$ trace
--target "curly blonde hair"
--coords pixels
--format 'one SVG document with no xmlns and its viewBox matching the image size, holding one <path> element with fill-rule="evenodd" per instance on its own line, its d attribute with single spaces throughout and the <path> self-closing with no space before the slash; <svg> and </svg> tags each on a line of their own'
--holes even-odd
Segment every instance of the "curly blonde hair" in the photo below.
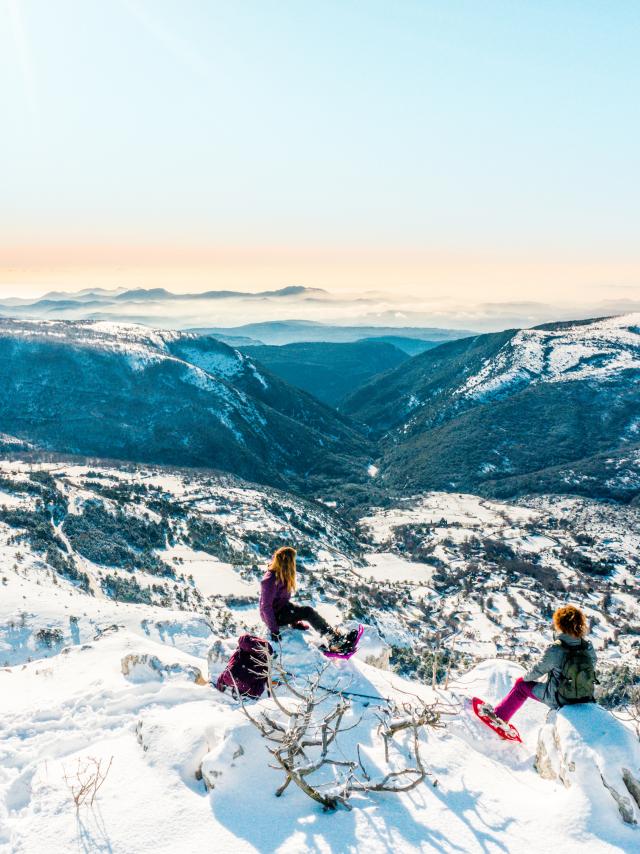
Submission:
<svg viewBox="0 0 640 854">
<path fill-rule="evenodd" d="M 553 615 L 553 624 L 557 631 L 578 638 L 584 637 L 588 630 L 588 626 L 586 617 L 582 610 L 575 606 L 571 605 L 565 605 L 557 609 Z"/>
<path fill-rule="evenodd" d="M 285 546 L 280 548 L 274 553 L 270 569 L 275 575 L 278 582 L 285 585 L 287 590 L 291 593 L 296 587 L 296 558 L 297 552 L 293 547 Z"/>
</svg>

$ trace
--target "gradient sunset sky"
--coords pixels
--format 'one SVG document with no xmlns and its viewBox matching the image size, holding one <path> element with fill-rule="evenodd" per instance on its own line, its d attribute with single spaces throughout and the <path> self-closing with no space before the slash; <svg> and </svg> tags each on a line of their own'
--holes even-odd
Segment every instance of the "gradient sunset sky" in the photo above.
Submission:
<svg viewBox="0 0 640 854">
<path fill-rule="evenodd" d="M 176 291 L 222 288 L 257 290 L 299 283 L 345 293 L 372 289 L 448 297 L 462 303 L 527 300 L 640 304 L 640 3 L 540 0 L 386 2 L 161 0 L 0 0 L 0 296 L 31 296 L 56 288 L 164 286 Z"/>
</svg>

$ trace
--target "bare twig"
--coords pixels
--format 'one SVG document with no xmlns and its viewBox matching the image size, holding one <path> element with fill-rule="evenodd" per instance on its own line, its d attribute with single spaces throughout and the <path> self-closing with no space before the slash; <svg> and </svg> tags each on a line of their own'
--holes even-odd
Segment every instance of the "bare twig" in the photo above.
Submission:
<svg viewBox="0 0 640 854">
<path fill-rule="evenodd" d="M 639 739 L 640 739 L 640 687 L 635 687 L 630 690 L 629 701 L 625 708 L 625 712 L 627 713 Z"/>
<path fill-rule="evenodd" d="M 103 785 L 111 768 L 113 760 L 113 755 L 109 761 L 107 766 L 103 768 L 102 761 L 93 757 L 88 757 L 84 762 L 78 758 L 77 766 L 73 774 L 68 773 L 66 769 L 63 770 L 64 779 L 71 793 L 77 811 L 83 806 L 93 807 L 95 800 L 100 789 Z"/>
</svg>

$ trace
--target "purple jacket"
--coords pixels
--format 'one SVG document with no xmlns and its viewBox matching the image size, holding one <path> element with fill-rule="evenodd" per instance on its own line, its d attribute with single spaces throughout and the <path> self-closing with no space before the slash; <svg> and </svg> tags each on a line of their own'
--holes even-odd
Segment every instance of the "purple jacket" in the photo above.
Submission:
<svg viewBox="0 0 640 854">
<path fill-rule="evenodd" d="M 279 633 L 279 626 L 276 616 L 276 612 L 290 601 L 291 597 L 291 593 L 286 586 L 278 581 L 275 575 L 271 570 L 267 570 L 261 582 L 260 609 L 260 615 L 266 625 L 271 632 L 275 633 Z"/>
</svg>

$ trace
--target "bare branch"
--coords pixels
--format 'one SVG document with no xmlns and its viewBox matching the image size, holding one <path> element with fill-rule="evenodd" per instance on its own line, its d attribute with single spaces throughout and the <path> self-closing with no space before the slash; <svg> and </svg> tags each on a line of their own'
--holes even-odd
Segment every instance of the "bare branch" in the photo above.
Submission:
<svg viewBox="0 0 640 854">
<path fill-rule="evenodd" d="M 109 761 L 107 766 L 103 768 L 102 761 L 93 757 L 88 757 L 84 762 L 78 758 L 76 769 L 72 774 L 63 768 L 63 776 L 66 784 L 69 789 L 77 811 L 83 806 L 93 807 L 95 800 L 109 773 L 113 762 L 113 755 Z"/>
<path fill-rule="evenodd" d="M 400 704 L 387 701 L 385 707 L 372 716 L 378 721 L 377 731 L 384 744 L 385 760 L 389 765 L 393 739 L 403 733 L 411 733 L 409 766 L 391 769 L 375 781 L 364 765 L 360 745 L 356 746 L 356 758 L 345 757 L 338 744 L 341 735 L 360 726 L 363 720 L 362 715 L 354 722 L 348 720 L 352 708 L 351 701 L 338 690 L 333 690 L 320 683 L 327 668 L 319 668 L 304 684 L 293 687 L 281 664 L 269 657 L 267 676 L 271 704 L 265 703 L 257 714 L 250 713 L 243 701 L 242 706 L 245 715 L 268 743 L 268 750 L 275 763 L 271 766 L 284 772 L 284 780 L 276 791 L 276 796 L 281 797 L 292 782 L 309 797 L 330 811 L 340 806 L 350 809 L 348 801 L 353 792 L 407 792 L 421 783 L 429 775 L 420 752 L 420 732 L 426 727 L 441 727 L 442 708 L 438 703 L 428 704 L 421 700 L 416 704 L 406 701 Z M 397 748 L 395 762 L 407 763 L 403 751 Z M 285 703 L 278 695 L 280 688 L 289 694 Z M 323 711 L 319 708 L 330 700 L 332 704 Z"/>
</svg>

